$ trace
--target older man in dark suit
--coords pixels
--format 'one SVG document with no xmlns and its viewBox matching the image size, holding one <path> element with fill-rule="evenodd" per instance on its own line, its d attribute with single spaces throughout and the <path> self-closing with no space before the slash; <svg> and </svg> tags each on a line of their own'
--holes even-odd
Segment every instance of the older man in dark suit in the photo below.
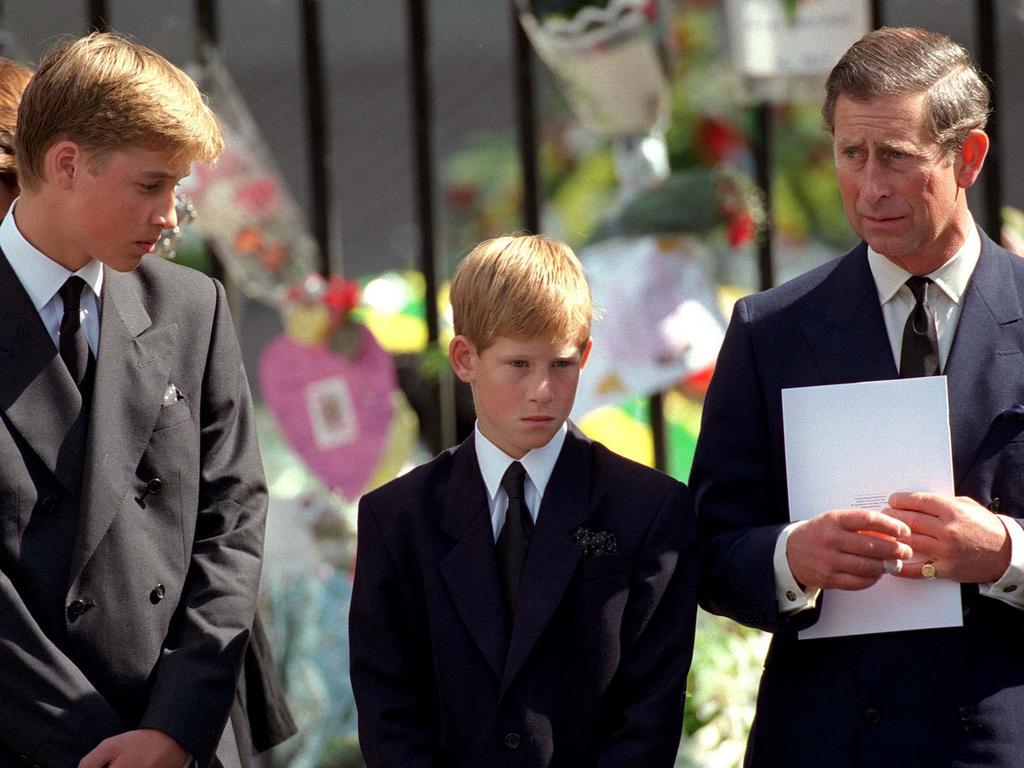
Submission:
<svg viewBox="0 0 1024 768">
<path fill-rule="evenodd" d="M 220 129 L 191 79 L 150 50 L 114 35 L 98 34 L 61 44 L 45 58 L 22 99 L 16 140 L 22 194 L 0 228 L 0 503 L 0 765 L 181 767 L 187 763 L 238 765 L 242 757 L 227 721 L 253 622 L 260 568 L 266 495 L 241 357 L 221 285 L 197 272 L 146 256 L 164 228 L 175 226 L 174 187 L 193 161 L 212 161 L 221 149 Z"/>
<path fill-rule="evenodd" d="M 837 174 L 847 217 L 864 242 L 842 257 L 784 285 L 737 303 L 707 400 L 692 479 L 702 532 L 702 604 L 710 610 L 775 633 L 764 671 L 746 763 L 755 766 L 1015 766 L 1024 754 L 1024 662 L 1018 649 L 1024 626 L 1024 549 L 1020 519 L 1024 514 L 1024 366 L 1024 262 L 995 245 L 973 222 L 964 194 L 980 173 L 987 149 L 988 92 L 963 49 L 945 37 L 915 29 L 881 29 L 853 44 L 830 74 L 823 117 L 834 139 Z M 896 488 L 882 511 L 836 509 L 804 522 L 789 522 L 781 402 L 783 388 L 939 374 L 948 376 L 956 498 Z M 831 589 L 865 589 L 884 576 L 887 561 L 905 560 L 900 577 L 949 579 L 963 585 L 964 627 L 800 641 L 795 631 L 815 623 Z"/>
</svg>

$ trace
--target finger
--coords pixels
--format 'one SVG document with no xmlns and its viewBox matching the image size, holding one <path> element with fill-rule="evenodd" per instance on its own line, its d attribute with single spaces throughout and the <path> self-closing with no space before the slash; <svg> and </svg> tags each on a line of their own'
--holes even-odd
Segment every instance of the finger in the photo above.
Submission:
<svg viewBox="0 0 1024 768">
<path fill-rule="evenodd" d="M 849 531 L 872 532 L 896 538 L 903 538 L 909 535 L 910 531 L 904 522 L 892 516 L 875 510 L 857 509 L 834 510 L 834 518 L 841 527 Z"/>
<path fill-rule="evenodd" d="M 932 559 L 939 554 L 940 542 L 939 538 L 924 534 L 914 533 L 906 542 L 916 555 L 916 559 L 924 561 L 925 560 Z"/>
<path fill-rule="evenodd" d="M 109 764 L 116 755 L 116 747 L 112 739 L 105 739 L 90 752 L 84 756 L 78 764 L 78 768 L 103 768 Z"/>
<path fill-rule="evenodd" d="M 898 519 L 907 524 L 913 532 L 910 537 L 902 537 L 906 540 L 910 540 L 913 534 L 925 534 L 934 537 L 940 532 L 944 522 L 937 516 L 919 511 L 897 508 L 892 508 L 887 511 L 893 518 Z"/>
<path fill-rule="evenodd" d="M 937 565 L 931 560 L 919 560 L 912 563 L 905 563 L 900 572 L 896 575 L 901 578 L 914 579 L 920 580 L 925 578 L 922 573 L 922 569 L 927 563 L 931 563 L 935 570 L 935 574 L 932 578 L 940 578 L 942 574 L 941 566 Z"/>
<path fill-rule="evenodd" d="M 841 551 L 848 554 L 884 560 L 909 559 L 914 556 L 914 551 L 909 544 L 890 537 L 881 538 L 877 535 L 867 532 L 856 532 L 842 537 L 837 548 Z"/>
<path fill-rule="evenodd" d="M 894 509 L 913 510 L 925 514 L 938 517 L 948 512 L 952 499 L 943 495 L 926 492 L 895 492 L 888 497 L 888 506 Z"/>
</svg>

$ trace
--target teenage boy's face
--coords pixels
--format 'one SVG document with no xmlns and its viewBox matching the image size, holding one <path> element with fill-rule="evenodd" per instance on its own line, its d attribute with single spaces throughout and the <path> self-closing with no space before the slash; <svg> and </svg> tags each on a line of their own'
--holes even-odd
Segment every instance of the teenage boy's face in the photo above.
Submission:
<svg viewBox="0 0 1024 768">
<path fill-rule="evenodd" d="M 83 265 L 93 258 L 118 271 L 130 271 L 138 265 L 143 255 L 153 250 L 162 229 L 176 227 L 174 190 L 177 182 L 189 172 L 189 160 L 175 159 L 160 151 L 133 147 L 106 154 L 97 166 L 84 151 L 69 185 L 67 235 L 69 248 L 80 250 L 70 259 Z"/>
<path fill-rule="evenodd" d="M 569 416 L 574 400 L 581 371 L 589 354 L 591 343 L 589 339 L 582 352 L 574 342 L 555 342 L 536 339 L 516 339 L 500 336 L 480 354 L 468 339 L 459 335 L 451 344 L 450 357 L 456 374 L 472 386 L 479 429 L 493 443 L 511 457 L 518 459 L 530 450 L 541 447 L 549 442 Z"/>
</svg>

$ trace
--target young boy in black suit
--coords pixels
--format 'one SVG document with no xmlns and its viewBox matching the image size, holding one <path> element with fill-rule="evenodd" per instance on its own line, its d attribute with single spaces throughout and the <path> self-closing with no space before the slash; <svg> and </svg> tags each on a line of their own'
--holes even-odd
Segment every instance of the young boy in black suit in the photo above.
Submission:
<svg viewBox="0 0 1024 768">
<path fill-rule="evenodd" d="M 567 246 L 535 235 L 488 240 L 473 250 L 458 269 L 450 290 L 456 335 L 449 348 L 452 368 L 472 388 L 477 416 L 475 433 L 460 445 L 362 498 L 359 515 L 357 568 L 350 614 L 351 672 L 359 717 L 360 744 L 368 768 L 426 766 L 480 768 L 487 766 L 672 766 L 682 724 L 685 682 L 692 652 L 696 595 L 695 526 L 686 486 L 667 476 L 617 456 L 567 423 L 580 375 L 590 351 L 591 298 L 581 265 Z"/>
</svg>

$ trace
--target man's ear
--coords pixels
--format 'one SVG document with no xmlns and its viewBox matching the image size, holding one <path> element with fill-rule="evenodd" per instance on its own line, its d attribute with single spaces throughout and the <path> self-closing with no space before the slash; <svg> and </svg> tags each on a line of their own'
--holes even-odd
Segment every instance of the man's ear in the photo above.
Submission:
<svg viewBox="0 0 1024 768">
<path fill-rule="evenodd" d="M 475 347 L 469 339 L 462 335 L 457 335 L 451 341 L 449 347 L 449 359 L 453 370 L 460 380 L 467 383 L 472 383 L 475 378 L 475 366 L 477 359 L 477 355 Z"/>
<path fill-rule="evenodd" d="M 587 341 L 581 353 L 580 366 L 581 371 L 585 366 L 589 358 L 590 353 L 592 348 L 593 342 L 592 338 L 587 340 Z"/>
<path fill-rule="evenodd" d="M 964 189 L 970 188 L 974 183 L 982 168 L 989 146 L 989 139 L 986 133 L 978 128 L 969 132 L 962 147 L 955 158 L 956 178 L 958 186 Z"/>
<path fill-rule="evenodd" d="M 77 143 L 69 140 L 61 140 L 52 145 L 45 153 L 43 170 L 44 178 L 53 181 L 60 189 L 68 189 L 77 177 L 85 171 L 85 153 Z"/>
</svg>

